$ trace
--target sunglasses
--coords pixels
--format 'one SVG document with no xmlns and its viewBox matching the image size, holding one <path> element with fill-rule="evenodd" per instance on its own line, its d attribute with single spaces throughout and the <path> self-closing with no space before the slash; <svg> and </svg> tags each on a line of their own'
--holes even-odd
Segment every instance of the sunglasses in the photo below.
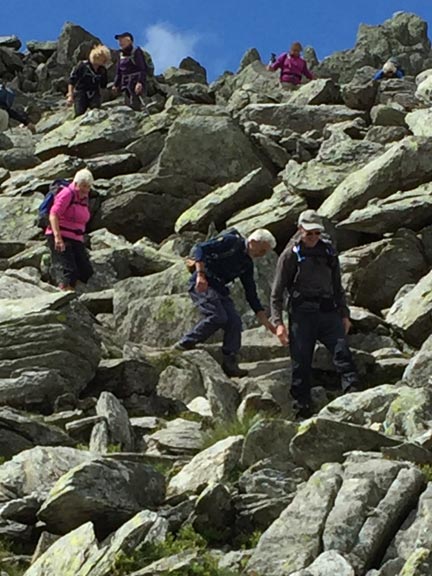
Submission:
<svg viewBox="0 0 432 576">
<path fill-rule="evenodd" d="M 305 235 L 309 237 L 314 236 L 319 236 L 321 235 L 321 231 L 307 231 Z"/>
</svg>

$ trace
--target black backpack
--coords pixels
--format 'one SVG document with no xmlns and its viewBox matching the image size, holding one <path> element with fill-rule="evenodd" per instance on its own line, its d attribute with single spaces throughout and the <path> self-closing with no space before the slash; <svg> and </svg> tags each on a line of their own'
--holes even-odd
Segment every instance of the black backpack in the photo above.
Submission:
<svg viewBox="0 0 432 576">
<path fill-rule="evenodd" d="M 188 270 L 191 274 L 194 273 L 195 269 L 196 260 L 194 256 L 195 250 L 195 245 L 191 250 L 189 256 L 185 260 L 185 264 Z M 218 234 L 212 238 L 210 238 L 214 240 L 221 239 L 228 234 L 233 235 L 240 239 L 243 239 L 243 236 L 239 233 L 237 229 L 233 228 L 222 232 Z M 215 260 L 221 259 L 228 258 L 234 254 L 237 248 L 235 246 L 223 254 L 219 255 L 215 255 L 211 258 Z"/>
</svg>

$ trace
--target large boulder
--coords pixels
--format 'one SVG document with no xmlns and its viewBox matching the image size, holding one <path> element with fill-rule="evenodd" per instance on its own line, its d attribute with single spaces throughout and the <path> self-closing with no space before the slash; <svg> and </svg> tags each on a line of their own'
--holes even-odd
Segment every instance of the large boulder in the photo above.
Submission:
<svg viewBox="0 0 432 576">
<path fill-rule="evenodd" d="M 9 408 L 0 408 L 0 455 L 7 459 L 24 450 L 30 449 L 35 446 L 69 446 L 73 443 L 70 437 L 60 429 L 43 423 L 34 418 Z"/>
<path fill-rule="evenodd" d="M 402 333 L 406 341 L 419 348 L 432 332 L 432 271 L 427 274 L 410 290 L 403 296 L 396 300 L 386 316 L 386 320 L 389 324 Z"/>
<path fill-rule="evenodd" d="M 197 202 L 179 217 L 175 226 L 175 232 L 181 232 L 188 230 L 197 230 L 206 233 L 210 224 L 214 223 L 217 229 L 223 229 L 228 219 L 237 212 L 256 204 L 271 195 L 271 175 L 267 170 L 257 169 L 238 182 L 234 183 L 229 183 L 215 190 Z"/>
<path fill-rule="evenodd" d="M 365 574 L 370 567 L 381 563 L 384 551 L 408 514 L 414 507 L 425 486 L 425 480 L 419 469 L 405 462 L 392 462 L 373 454 L 351 453 L 342 466 L 334 463 L 325 465 L 299 490 L 291 503 L 263 534 L 246 568 L 246 573 L 251 576 L 257 573 L 273 576 L 321 576 L 329 574 L 326 564 L 321 565 L 322 572 L 314 570 L 321 563 L 325 552 L 329 556 L 338 551 L 337 574 Z M 347 562 L 341 564 L 342 556 Z M 350 565 L 354 571 L 348 571 Z"/>
<path fill-rule="evenodd" d="M 330 420 L 319 417 L 308 421 L 300 427 L 297 434 L 290 443 L 290 450 L 296 462 L 313 470 L 317 470 L 327 462 L 343 462 L 344 454 L 352 450 L 377 451 L 382 447 L 396 446 L 398 441 L 370 429 L 352 424 Z"/>
<path fill-rule="evenodd" d="M 2 300 L 0 310 L 0 330 L 1 338 L 5 343 L 0 361 L 0 370 L 2 403 L 17 407 L 39 406 L 43 410 L 49 409 L 56 397 L 66 392 L 79 393 L 94 376 L 100 357 L 100 344 L 93 327 L 93 322 L 86 308 L 78 302 L 71 302 L 73 295 L 58 292 L 19 300 Z M 70 370 L 70 366 L 74 366 L 74 370 Z"/>
<path fill-rule="evenodd" d="M 226 111 L 218 107 L 211 109 L 205 106 L 196 106 L 192 108 L 187 107 L 176 119 L 170 128 L 155 169 L 159 177 L 165 181 L 165 191 L 178 196 L 184 194 L 192 198 L 193 190 L 193 183 L 206 184 L 211 187 L 218 186 L 231 182 L 238 181 L 255 169 L 262 167 L 262 163 L 251 143 L 239 127 L 232 119 Z"/>
<path fill-rule="evenodd" d="M 397 192 L 386 198 L 370 200 L 366 206 L 352 212 L 348 217 L 338 224 L 338 228 L 352 230 L 374 234 L 384 234 L 390 232 L 394 232 L 401 227 L 419 230 L 430 222 L 432 218 L 432 184 L 428 183 L 411 190 Z"/>
<path fill-rule="evenodd" d="M 148 465 L 128 461 L 120 462 L 108 459 L 100 458 L 71 469 L 68 473 L 61 477 L 53 487 L 38 514 L 39 518 L 44 521 L 49 529 L 56 533 L 64 534 L 91 520 L 97 532 L 104 535 L 119 527 L 142 509 L 156 507 L 163 502 L 165 495 L 165 486 L 164 477 Z"/>
<path fill-rule="evenodd" d="M 40 234 L 40 229 L 35 224 L 38 208 L 43 199 L 42 194 L 35 194 L 29 197 L 18 197 L 0 196 L 0 222 L 1 226 L 0 239 L 5 240 L 12 238 L 18 241 L 26 241 L 36 239 Z"/>
<path fill-rule="evenodd" d="M 411 136 L 404 139 L 394 145 L 383 154 L 362 168 L 349 175 L 334 191 L 321 206 L 319 211 L 321 215 L 339 221 L 348 217 L 353 210 L 363 208 L 370 199 L 385 198 L 400 190 L 409 190 L 429 181 L 432 176 L 432 170 L 429 159 L 432 149 L 432 140 L 428 138 Z"/>
<path fill-rule="evenodd" d="M 324 141 L 316 157 L 308 162 L 300 164 L 292 160 L 287 165 L 283 173 L 283 180 L 288 188 L 312 201 L 322 201 L 331 194 L 334 190 L 350 173 L 360 169 L 382 153 L 383 149 L 381 145 L 363 140 L 353 140 L 341 130 L 333 133 L 331 137 Z"/>
<path fill-rule="evenodd" d="M 432 384 L 431 378 L 432 374 L 432 334 L 424 342 L 420 350 L 412 358 L 403 375 L 403 379 L 411 385 L 415 387 L 426 387 Z"/>
<path fill-rule="evenodd" d="M 317 106 L 311 105 L 298 106 L 290 103 L 283 103 L 281 104 L 252 104 L 243 109 L 239 118 L 241 123 L 249 122 L 253 122 L 275 126 L 281 129 L 294 131 L 301 134 L 311 130 L 317 130 L 321 132 L 327 124 L 333 124 L 358 118 L 365 119 L 365 113 L 357 110 L 353 110 L 341 105 L 321 105 Z"/>
<path fill-rule="evenodd" d="M 282 246 L 294 233 L 297 227 L 298 218 L 301 212 L 307 208 L 306 200 L 298 195 L 288 190 L 284 184 L 280 184 L 275 188 L 271 198 L 263 201 L 234 215 L 227 223 L 227 227 L 234 227 L 246 236 L 258 228 L 265 228 L 271 231 Z"/>
<path fill-rule="evenodd" d="M 137 138 L 137 134 L 140 126 L 140 117 L 132 110 L 122 106 L 108 111 L 103 109 L 90 110 L 87 114 L 65 122 L 57 128 L 47 133 L 38 143 L 36 147 L 36 154 L 43 160 L 47 160 L 59 154 L 66 154 L 70 152 L 74 155 L 85 157 L 104 152 L 109 152 L 115 150 L 122 150 L 128 144 Z"/>
<path fill-rule="evenodd" d="M 238 465 L 241 453 L 243 441 L 243 436 L 232 436 L 218 442 L 198 454 L 175 475 L 170 480 L 168 486 L 168 495 L 177 495 L 197 491 L 204 486 L 212 482 L 223 482 L 228 479 Z"/>
<path fill-rule="evenodd" d="M 53 485 L 65 474 L 74 467 L 93 459 L 95 455 L 85 451 L 67 447 L 45 447 L 37 446 L 21 452 L 0 466 L 0 502 L 5 503 L 12 500 L 25 498 L 30 496 L 41 502 L 46 498 Z"/>
<path fill-rule="evenodd" d="M 376 312 L 391 306 L 397 293 L 404 285 L 417 282 L 424 274 L 428 267 L 421 244 L 413 231 L 401 229 L 391 238 L 385 239 L 348 250 L 340 256 L 341 266 L 344 283 L 357 305 L 362 306 Z"/>
</svg>

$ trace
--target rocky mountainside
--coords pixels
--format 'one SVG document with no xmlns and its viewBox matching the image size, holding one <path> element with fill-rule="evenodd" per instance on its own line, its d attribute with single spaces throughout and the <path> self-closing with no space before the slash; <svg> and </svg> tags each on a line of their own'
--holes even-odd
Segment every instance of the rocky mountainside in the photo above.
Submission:
<svg viewBox="0 0 432 576">
<path fill-rule="evenodd" d="M 17 37 L 0 37 L 0 76 L 18 90 L 18 103 L 29 107 L 37 133 L 13 126 L 0 135 L 0 574 L 7 576 L 135 576 L 154 575 L 195 576 L 431 576 L 432 568 L 432 58 L 426 23 L 415 15 L 399 13 L 379 27 L 361 26 L 355 48 L 317 62 L 312 49 L 306 51 L 318 78 L 291 93 L 280 90 L 277 76 L 266 71 L 256 50 L 247 51 L 236 74 L 227 73 L 209 86 L 204 68 L 190 57 L 151 80 L 147 113 L 134 113 L 106 92 L 103 107 L 74 120 L 62 97 L 70 66 L 88 52 L 95 36 L 67 22 L 57 42 L 29 42 L 23 54 Z M 299 213 L 307 207 L 319 210 L 340 253 L 343 279 L 351 304 L 353 329 L 349 339 L 366 391 L 340 396 L 337 378 L 325 350 L 317 347 L 314 363 L 315 418 L 299 423 L 294 417 L 290 394 L 290 359 L 278 341 L 258 328 L 238 285 L 232 289 L 245 326 L 241 359 L 250 376 L 233 381 L 225 377 L 218 362 L 218 338 L 201 349 L 179 354 L 169 348 L 198 318 L 187 294 L 188 273 L 182 260 L 194 243 L 213 231 L 234 226 L 244 234 L 263 226 L 275 233 L 280 251 L 295 230 Z M 78 294 L 63 293 L 53 287 L 49 252 L 35 222 L 37 207 L 53 178 L 67 178 L 86 165 L 96 177 L 89 241 L 96 275 Z M 392 55 L 398 56 L 408 75 L 404 80 L 371 81 L 373 71 Z M 267 303 L 276 259 L 274 253 L 257 265 L 257 279 L 263 301 Z"/>
</svg>

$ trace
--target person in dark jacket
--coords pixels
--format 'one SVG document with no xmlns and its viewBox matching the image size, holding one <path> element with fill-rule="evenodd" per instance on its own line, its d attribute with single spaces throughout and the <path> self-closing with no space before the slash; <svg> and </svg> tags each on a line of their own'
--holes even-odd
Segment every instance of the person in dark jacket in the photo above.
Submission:
<svg viewBox="0 0 432 576">
<path fill-rule="evenodd" d="M 115 36 L 119 43 L 120 48 L 116 76 L 114 82 L 113 89 L 115 93 L 124 92 L 125 104 L 137 111 L 142 111 L 142 97 L 145 93 L 146 85 L 146 77 L 147 69 L 143 51 L 138 47 L 134 47 L 134 38 L 131 33 L 127 32 Z"/>
<path fill-rule="evenodd" d="M 19 122 L 21 127 L 27 127 L 31 132 L 35 132 L 35 126 L 31 121 L 29 116 L 26 112 L 18 110 L 13 107 L 14 100 L 16 95 L 14 90 L 10 88 L 3 84 L 0 84 L 0 109 L 4 110 L 7 114 L 8 118 Z M 5 130 L 7 127 L 7 118 L 5 124 Z"/>
<path fill-rule="evenodd" d="M 111 54 L 108 47 L 101 45 L 97 45 L 91 50 L 88 60 L 80 62 L 73 70 L 69 79 L 67 98 L 68 105 L 74 104 L 75 112 L 75 116 L 79 116 L 85 113 L 89 109 L 100 108 L 101 104 L 101 88 L 106 88 L 107 84 L 107 67 L 111 60 Z"/>
<path fill-rule="evenodd" d="M 330 243 L 320 238 L 324 228 L 320 217 L 314 210 L 306 210 L 299 216 L 299 242 L 289 242 L 279 259 L 272 289 L 271 302 L 272 320 L 276 327 L 276 334 L 283 345 L 289 345 L 292 363 L 292 382 L 291 393 L 296 401 L 299 415 L 305 417 L 312 415 L 311 396 L 311 371 L 314 349 L 317 340 L 321 341 L 332 354 L 334 364 L 341 377 L 342 388 L 345 392 L 358 390 L 359 385 L 358 374 L 347 341 L 347 335 L 350 329 L 350 314 L 342 284 L 338 257 Z M 288 292 L 289 335 L 283 319 L 284 296 Z"/>
<path fill-rule="evenodd" d="M 193 302 L 205 317 L 173 347 L 179 350 L 189 350 L 195 348 L 197 344 L 205 341 L 219 329 L 223 329 L 224 335 L 222 350 L 223 354 L 223 369 L 229 377 L 239 377 L 247 375 L 247 371 L 240 369 L 237 360 L 237 354 L 241 347 L 241 318 L 236 310 L 227 285 L 238 277 L 243 285 L 246 298 L 261 324 L 275 334 L 275 328 L 270 322 L 258 297 L 254 276 L 254 268 L 253 259 L 263 256 L 276 247 L 276 240 L 268 230 L 258 229 L 246 239 L 234 230 L 197 245 L 194 250 L 194 262 L 195 268 L 190 281 L 189 292 Z"/>
</svg>

